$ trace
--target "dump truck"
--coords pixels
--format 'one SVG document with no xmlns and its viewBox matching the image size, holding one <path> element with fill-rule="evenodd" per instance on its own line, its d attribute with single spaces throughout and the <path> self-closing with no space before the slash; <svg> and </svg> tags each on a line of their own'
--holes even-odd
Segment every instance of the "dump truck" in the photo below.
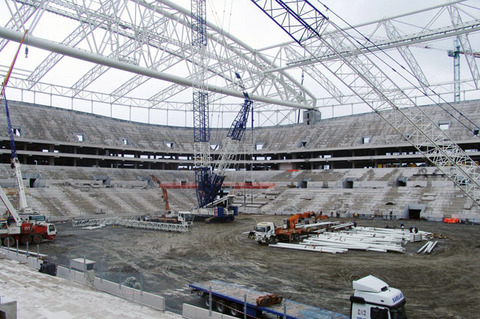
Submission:
<svg viewBox="0 0 480 319">
<path fill-rule="evenodd" d="M 350 316 L 283 298 L 274 294 L 253 290 L 241 285 L 226 282 L 218 280 L 212 280 L 200 283 L 189 284 L 191 291 L 204 299 L 206 307 L 214 311 L 243 318 L 246 310 L 247 317 L 261 318 L 262 316 L 292 319 L 308 318 L 317 319 L 335 319 L 339 318 L 346 319 L 406 319 L 405 298 L 400 290 L 391 287 L 383 281 L 371 275 L 369 275 L 353 282 L 354 294 L 350 297 L 351 311 Z M 267 301 L 273 301 L 269 305 Z"/>
</svg>

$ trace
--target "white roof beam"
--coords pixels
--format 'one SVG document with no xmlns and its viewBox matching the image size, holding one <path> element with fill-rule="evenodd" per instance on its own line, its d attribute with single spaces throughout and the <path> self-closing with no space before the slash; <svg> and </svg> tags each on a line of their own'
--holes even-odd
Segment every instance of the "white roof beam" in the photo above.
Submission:
<svg viewBox="0 0 480 319">
<path fill-rule="evenodd" d="M 165 73 L 116 60 L 75 48 L 65 46 L 55 42 L 29 35 L 25 38 L 24 43 L 28 45 L 53 52 L 56 52 L 68 56 L 82 60 L 107 66 L 125 71 L 143 75 L 188 87 L 192 86 L 194 83 L 189 79 L 174 75 Z M 314 107 L 288 101 L 284 101 L 251 94 L 250 98 L 255 101 L 271 104 L 303 109 L 314 109 Z M 240 98 L 244 98 L 243 92 L 207 84 L 206 90 L 217 93 L 236 97 Z M 23 34 L 0 26 L 0 37 L 20 43 Z"/>
</svg>

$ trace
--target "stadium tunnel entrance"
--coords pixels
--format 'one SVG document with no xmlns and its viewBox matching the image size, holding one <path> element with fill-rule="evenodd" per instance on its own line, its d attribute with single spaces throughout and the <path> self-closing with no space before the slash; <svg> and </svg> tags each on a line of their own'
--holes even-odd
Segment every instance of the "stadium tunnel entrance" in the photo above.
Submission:
<svg viewBox="0 0 480 319">
<path fill-rule="evenodd" d="M 406 219 L 413 219 L 417 220 L 422 218 L 422 214 L 424 213 L 426 209 L 426 205 L 422 204 L 408 204 L 404 211 L 403 217 Z"/>
</svg>

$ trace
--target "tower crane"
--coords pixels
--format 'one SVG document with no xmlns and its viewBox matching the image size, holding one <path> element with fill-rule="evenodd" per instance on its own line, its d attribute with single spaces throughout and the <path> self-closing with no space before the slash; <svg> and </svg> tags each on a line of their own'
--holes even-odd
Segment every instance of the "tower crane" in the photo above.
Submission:
<svg viewBox="0 0 480 319">
<path fill-rule="evenodd" d="M 448 55 L 449 57 L 453 57 L 454 61 L 454 102 L 460 102 L 460 93 L 461 89 L 460 84 L 460 55 L 467 55 L 471 56 L 475 58 L 480 58 L 480 53 L 475 52 L 465 53 L 467 52 L 461 50 L 459 42 L 457 37 L 454 42 L 454 50 L 450 50 L 448 51 Z"/>
<path fill-rule="evenodd" d="M 221 196 L 221 190 L 225 177 L 225 172 L 231 162 L 233 162 L 238 150 L 239 144 L 243 137 L 247 126 L 248 117 L 252 109 L 253 102 L 246 91 L 239 73 L 236 73 L 238 84 L 243 89 L 244 101 L 240 109 L 231 125 L 226 137 L 222 143 L 223 146 L 221 154 L 217 163 L 213 171 L 214 178 L 209 192 L 205 198 L 205 202 L 209 202 L 204 206 L 208 208 L 213 208 L 217 215 L 223 215 L 232 220 L 238 213 L 238 207 L 230 205 L 233 200 L 234 195 Z"/>
<path fill-rule="evenodd" d="M 389 75 L 378 65 L 379 61 L 368 55 L 368 50 L 363 50 L 362 45 L 326 16 L 325 12 L 331 12 L 321 1 L 317 1 L 323 12 L 307 0 L 250 0 L 258 7 L 303 48 L 316 62 L 327 70 L 358 97 L 410 143 L 469 197 L 478 205 L 480 200 L 480 167 L 443 131 Z M 333 53 L 341 59 L 338 63 L 328 63 L 321 58 Z M 335 37 L 329 37 L 325 32 L 328 27 L 336 31 Z M 354 54 L 350 54 L 349 46 L 356 48 Z M 391 67 L 392 71 L 406 79 L 406 77 Z"/>
<path fill-rule="evenodd" d="M 205 53 L 207 44 L 206 19 L 206 0 L 191 0 L 191 7 L 192 54 L 193 70 L 193 86 L 194 90 L 193 95 L 193 103 L 194 163 L 196 189 L 197 199 L 200 207 L 204 207 L 206 204 L 207 195 L 210 191 L 213 177 L 210 165 L 210 144 L 209 111 L 208 93 L 205 89 L 206 63 L 205 59 L 206 55 Z"/>
</svg>

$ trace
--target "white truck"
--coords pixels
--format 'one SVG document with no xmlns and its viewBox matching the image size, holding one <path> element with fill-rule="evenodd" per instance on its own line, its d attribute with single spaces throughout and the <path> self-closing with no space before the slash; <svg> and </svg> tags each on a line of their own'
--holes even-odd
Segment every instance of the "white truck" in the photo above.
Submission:
<svg viewBox="0 0 480 319">
<path fill-rule="evenodd" d="M 264 307 L 258 301 L 273 295 L 250 289 L 240 285 L 214 280 L 189 285 L 192 291 L 205 299 L 205 305 L 215 311 L 230 314 L 228 315 L 244 318 L 245 310 L 248 317 L 260 318 L 264 316 L 269 318 L 273 316 L 278 318 L 297 319 L 309 318 L 314 319 L 386 319 L 406 319 L 405 298 L 400 290 L 390 287 L 384 281 L 370 275 L 353 282 L 354 294 L 350 297 L 351 309 L 349 317 L 343 314 L 281 298 L 275 298 L 279 302 Z"/>
<path fill-rule="evenodd" d="M 288 218 L 283 220 L 283 225 L 278 227 L 272 222 L 260 222 L 255 226 L 254 231 L 250 232 L 249 237 L 255 239 L 260 244 L 273 244 L 277 242 L 296 242 L 300 241 L 301 237 L 306 235 L 321 228 L 327 228 L 338 223 L 334 222 L 330 222 L 326 221 L 322 222 L 318 222 L 319 216 L 312 212 L 305 212 L 293 215 Z M 314 218 L 314 222 L 310 223 L 310 218 Z"/>
<path fill-rule="evenodd" d="M 383 281 L 371 275 L 370 275 L 353 282 L 354 294 L 350 297 L 351 305 L 351 319 L 406 319 L 407 317 L 405 307 L 406 302 L 402 292 L 398 289 L 391 287 Z"/>
</svg>

